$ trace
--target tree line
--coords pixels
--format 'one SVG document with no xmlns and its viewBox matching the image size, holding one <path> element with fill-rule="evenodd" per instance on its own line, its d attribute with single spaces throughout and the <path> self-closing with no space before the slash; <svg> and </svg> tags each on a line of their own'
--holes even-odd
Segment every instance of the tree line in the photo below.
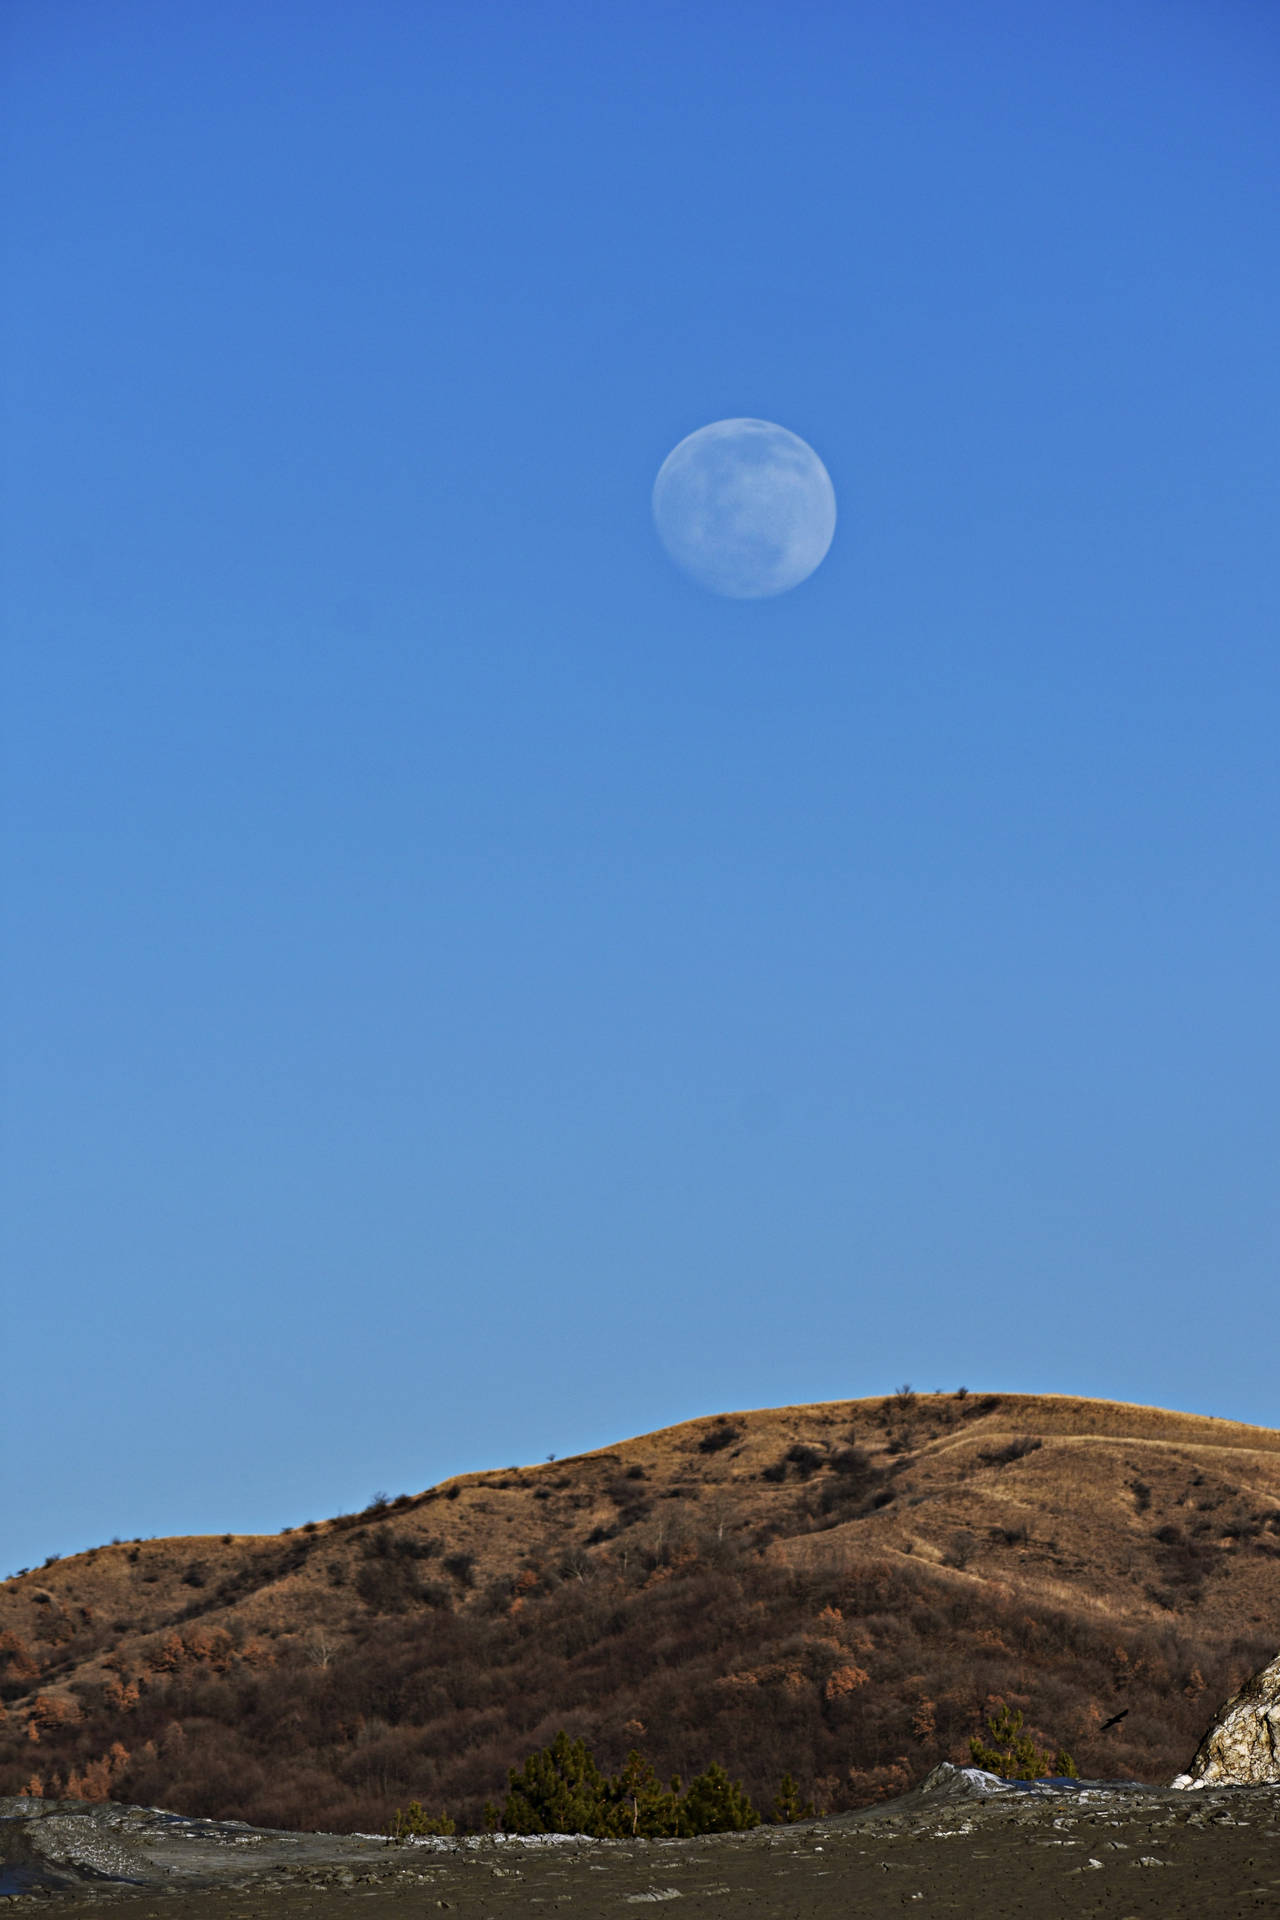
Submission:
<svg viewBox="0 0 1280 1920">
<path fill-rule="evenodd" d="M 573 1739 L 562 1729 L 550 1744 L 531 1753 L 520 1767 L 509 1769 L 507 1795 L 500 1810 L 492 1800 L 484 1807 L 484 1829 L 516 1835 L 583 1834 L 598 1838 L 669 1838 L 748 1830 L 761 1824 L 761 1817 L 741 1783 L 714 1761 L 684 1789 L 677 1773 L 665 1785 L 649 1759 L 633 1748 L 615 1776 L 606 1775 L 583 1739 Z M 1045 1751 L 1023 1729 L 1023 1714 L 1002 1703 L 986 1720 L 985 1737 L 976 1734 L 969 1742 L 972 1763 L 1007 1779 L 1076 1778 L 1077 1766 L 1066 1750 Z M 432 1815 L 416 1800 L 393 1814 L 387 1829 L 392 1840 L 456 1833 L 457 1825 L 447 1811 Z M 785 1824 L 816 1816 L 813 1802 L 805 1802 L 789 1771 L 782 1778 L 770 1809 L 773 1823 Z"/>
<path fill-rule="evenodd" d="M 561 1730 L 548 1746 L 533 1751 L 520 1767 L 509 1770 L 507 1795 L 501 1809 L 489 1801 L 484 1808 L 484 1829 L 518 1835 L 554 1833 L 583 1834 L 598 1838 L 643 1837 L 691 1837 L 703 1834 L 750 1830 L 762 1820 L 742 1784 L 715 1761 L 685 1787 L 676 1773 L 665 1784 L 649 1760 L 633 1748 L 615 1776 L 606 1775 L 585 1743 Z M 456 1832 L 456 1824 L 447 1813 L 429 1815 L 418 1801 L 394 1812 L 387 1831 L 393 1840 Z M 790 1772 L 783 1777 L 771 1807 L 774 1822 L 790 1822 L 814 1815 L 813 1804 L 803 1802 Z"/>
</svg>

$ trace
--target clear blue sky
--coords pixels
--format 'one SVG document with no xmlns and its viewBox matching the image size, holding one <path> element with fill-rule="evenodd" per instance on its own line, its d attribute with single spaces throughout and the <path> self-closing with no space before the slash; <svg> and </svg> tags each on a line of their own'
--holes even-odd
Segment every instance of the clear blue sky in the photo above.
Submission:
<svg viewBox="0 0 1280 1920">
<path fill-rule="evenodd" d="M 561 1454 L 716 1409 L 942 1386 L 1080 1392 L 1275 1423 L 1280 1200 L 1279 12 L 1270 0 L 869 0 L 613 4 L 10 0 L 2 18 L 7 219 L 4 762 L 3 1570 L 119 1535 L 282 1527 L 471 1468 Z M 682 435 L 730 414 L 773 419 L 810 441 L 832 474 L 841 516 L 827 562 L 793 594 L 753 603 L 715 599 L 673 569 L 649 521 L 653 475 Z"/>
</svg>

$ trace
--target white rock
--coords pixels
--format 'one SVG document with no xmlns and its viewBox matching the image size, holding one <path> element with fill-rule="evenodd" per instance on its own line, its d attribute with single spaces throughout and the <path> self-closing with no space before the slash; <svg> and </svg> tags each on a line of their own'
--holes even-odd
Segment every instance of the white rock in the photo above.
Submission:
<svg viewBox="0 0 1280 1920">
<path fill-rule="evenodd" d="M 1222 1709 L 1201 1742 L 1187 1772 L 1179 1775 L 1171 1784 L 1176 1788 L 1195 1788 L 1224 1785 L 1280 1785 L 1280 1656 L 1249 1679 Z"/>
</svg>

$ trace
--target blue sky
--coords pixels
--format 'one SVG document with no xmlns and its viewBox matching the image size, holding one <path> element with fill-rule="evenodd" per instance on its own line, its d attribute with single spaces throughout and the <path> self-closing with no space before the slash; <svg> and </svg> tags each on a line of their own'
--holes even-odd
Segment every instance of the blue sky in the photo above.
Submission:
<svg viewBox="0 0 1280 1920">
<path fill-rule="evenodd" d="M 7 193 L 2 1251 L 7 1277 L 2 1568 L 131 1534 L 280 1528 L 472 1468 L 559 1455 L 699 1413 L 920 1386 L 1080 1392 L 1275 1423 L 1275 1295 L 1280 1252 L 1278 372 L 1280 15 L 1253 0 L 786 4 L 149 4 L 11 0 L 2 23 Z M 676 572 L 652 532 L 648 493 L 670 447 L 710 420 L 774 419 L 811 442 L 832 474 L 841 514 L 830 556 L 803 587 L 768 602 L 718 600 Z"/>
</svg>

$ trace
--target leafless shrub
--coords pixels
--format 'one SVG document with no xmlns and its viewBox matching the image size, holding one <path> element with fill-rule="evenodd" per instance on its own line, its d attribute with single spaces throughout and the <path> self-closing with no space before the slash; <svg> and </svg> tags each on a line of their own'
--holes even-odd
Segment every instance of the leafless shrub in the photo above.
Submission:
<svg viewBox="0 0 1280 1920">
<path fill-rule="evenodd" d="M 809 1444 L 797 1442 L 788 1449 L 784 1457 L 784 1462 L 795 1468 L 799 1478 L 803 1481 L 808 1479 L 826 1464 L 826 1456 L 822 1450 Z"/>
</svg>

